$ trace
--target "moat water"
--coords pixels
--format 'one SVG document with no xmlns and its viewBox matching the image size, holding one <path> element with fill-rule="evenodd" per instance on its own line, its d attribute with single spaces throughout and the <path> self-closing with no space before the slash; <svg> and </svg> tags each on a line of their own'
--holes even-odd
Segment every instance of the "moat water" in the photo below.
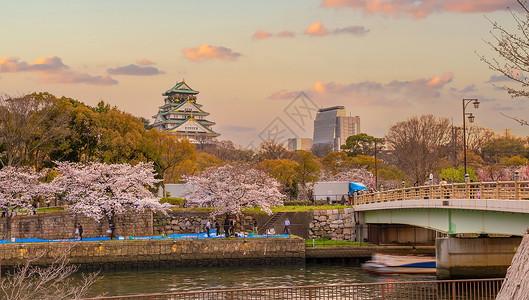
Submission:
<svg viewBox="0 0 529 300">
<path fill-rule="evenodd" d="M 342 284 L 384 282 L 388 279 L 396 281 L 410 281 L 435 280 L 435 275 L 391 275 L 379 276 L 366 273 L 358 265 L 336 264 L 324 264 L 308 263 L 304 265 L 290 266 L 267 266 L 190 268 L 158 269 L 115 271 L 101 272 L 99 281 L 92 286 L 87 296 L 92 297 L 99 295 L 111 296 L 141 294 L 162 293 L 227 289 L 242 289 L 272 287 Z"/>
</svg>

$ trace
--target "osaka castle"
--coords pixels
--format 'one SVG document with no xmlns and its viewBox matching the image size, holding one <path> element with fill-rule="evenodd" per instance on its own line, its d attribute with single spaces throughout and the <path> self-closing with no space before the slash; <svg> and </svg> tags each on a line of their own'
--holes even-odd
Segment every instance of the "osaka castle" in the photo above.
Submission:
<svg viewBox="0 0 529 300">
<path fill-rule="evenodd" d="M 188 139 L 193 143 L 203 143 L 212 140 L 221 135 L 212 130 L 212 127 L 215 123 L 206 119 L 209 114 L 201 108 L 203 106 L 197 103 L 197 96 L 199 92 L 192 89 L 184 80 L 176 83 L 176 85 L 162 94 L 165 97 L 163 105 L 159 107 L 159 112 L 153 117 L 155 120 L 153 126 L 159 131 L 166 131 L 172 133 L 177 133 Z"/>
</svg>

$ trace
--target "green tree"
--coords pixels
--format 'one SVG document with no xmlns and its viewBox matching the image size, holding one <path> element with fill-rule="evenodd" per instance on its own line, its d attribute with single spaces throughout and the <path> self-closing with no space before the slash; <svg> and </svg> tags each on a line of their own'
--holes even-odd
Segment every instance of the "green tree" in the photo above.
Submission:
<svg viewBox="0 0 529 300">
<path fill-rule="evenodd" d="M 375 142 L 375 138 L 364 133 L 362 133 L 355 135 L 347 137 L 346 144 L 341 147 L 347 154 L 351 156 L 364 155 L 374 155 L 375 147 L 374 148 Z"/>
<path fill-rule="evenodd" d="M 515 156 L 502 158 L 500 159 L 500 163 L 506 166 L 521 166 L 529 164 L 529 160 L 526 158 L 519 155 L 517 155 Z"/>
<path fill-rule="evenodd" d="M 325 171 L 333 175 L 351 168 L 353 163 L 353 159 L 346 154 L 348 153 L 342 152 L 331 152 L 325 156 L 321 159 L 321 163 Z"/>
<path fill-rule="evenodd" d="M 490 141 L 485 144 L 482 149 L 482 155 L 485 162 L 489 164 L 492 163 L 499 163 L 502 158 L 511 157 L 519 155 L 527 156 L 527 148 L 523 139 L 510 134 L 511 133 L 507 132 L 505 134 Z"/>
<path fill-rule="evenodd" d="M 298 194 L 298 185 L 296 181 L 296 177 L 298 170 L 299 164 L 295 161 L 288 159 L 277 159 L 271 160 L 267 159 L 257 164 L 256 163 L 256 168 L 267 172 L 270 176 L 274 178 L 283 185 L 283 191 L 289 195 L 290 199 L 295 199 Z"/>
<path fill-rule="evenodd" d="M 451 167 L 453 168 L 447 168 L 441 169 L 440 173 L 440 177 L 450 183 L 464 183 L 465 181 L 465 174 L 464 167 L 456 168 Z M 472 181 L 477 181 L 477 177 L 476 172 L 472 169 L 467 167 L 467 171 L 469 175 L 469 180 Z"/>
<path fill-rule="evenodd" d="M 201 152 L 197 154 L 197 160 L 196 158 L 195 168 L 194 172 L 199 172 L 204 170 L 210 167 L 218 166 L 222 165 L 222 161 L 220 159 L 213 155 L 203 152 Z"/>
<path fill-rule="evenodd" d="M 319 179 L 321 175 L 321 169 L 319 159 L 315 155 L 307 151 L 299 150 L 294 152 L 296 161 L 299 165 L 295 167 L 296 175 L 295 179 L 301 187 L 301 193 L 300 197 L 304 200 L 308 200 L 308 195 L 307 190 L 312 188 Z"/>
<path fill-rule="evenodd" d="M 133 164 L 146 161 L 146 156 L 142 149 L 143 138 L 146 133 L 141 119 L 124 112 L 122 112 L 115 108 L 107 110 L 105 105 L 102 113 L 98 114 L 101 126 L 98 147 L 100 161 L 108 163 L 129 163 Z"/>
<path fill-rule="evenodd" d="M 72 99 L 64 99 L 72 103 L 72 107 L 70 111 L 70 120 L 68 126 L 70 130 L 68 135 L 60 145 L 50 154 L 51 158 L 51 161 L 59 161 L 82 162 L 86 163 L 93 160 L 98 160 L 98 144 L 101 133 L 101 126 L 98 114 L 91 108 L 83 104 Z"/>
</svg>

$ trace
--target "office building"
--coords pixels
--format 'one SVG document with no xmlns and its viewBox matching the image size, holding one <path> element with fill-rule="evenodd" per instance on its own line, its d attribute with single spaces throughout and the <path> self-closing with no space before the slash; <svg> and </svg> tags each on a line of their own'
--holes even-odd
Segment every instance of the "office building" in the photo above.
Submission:
<svg viewBox="0 0 529 300">
<path fill-rule="evenodd" d="M 360 133 L 360 116 L 347 116 L 347 114 L 344 106 L 332 106 L 334 107 L 323 108 L 319 110 L 314 121 L 314 131 L 312 145 L 317 146 L 332 145 L 334 150 L 335 151 L 339 151 L 348 137 Z"/>
<path fill-rule="evenodd" d="M 312 139 L 308 138 L 290 138 L 292 139 L 288 139 L 287 148 L 289 151 L 293 151 L 300 150 L 310 151 L 312 146 Z"/>
</svg>

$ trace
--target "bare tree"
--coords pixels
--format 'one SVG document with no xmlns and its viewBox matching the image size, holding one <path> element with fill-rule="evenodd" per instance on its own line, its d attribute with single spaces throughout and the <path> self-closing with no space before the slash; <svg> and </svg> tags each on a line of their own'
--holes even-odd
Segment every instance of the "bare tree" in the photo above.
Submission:
<svg viewBox="0 0 529 300">
<path fill-rule="evenodd" d="M 62 102 L 51 95 L 45 94 L 34 94 L 17 97 L 0 96 L 0 145 L 4 145 L 5 153 L 0 161 L 3 165 L 14 166 L 18 166 L 30 164 L 39 169 L 39 164 L 50 151 L 58 147 L 58 141 L 66 137 L 68 133 L 68 124 L 70 117 Z"/>
<path fill-rule="evenodd" d="M 259 158 L 259 160 L 263 160 L 268 159 L 272 160 L 279 159 L 289 159 L 293 156 L 284 146 L 284 145 L 273 139 L 269 139 L 264 141 L 259 145 L 257 150 Z"/>
<path fill-rule="evenodd" d="M 99 272 L 94 272 L 87 275 L 81 274 L 81 280 L 74 280 L 71 275 L 78 271 L 78 266 L 69 264 L 68 254 L 73 246 L 70 246 L 60 251 L 53 251 L 59 254 L 48 267 L 36 266 L 32 265 L 44 256 L 48 256 L 51 253 L 45 253 L 34 258 L 25 260 L 23 263 L 15 267 L 13 271 L 3 276 L 0 282 L 0 298 L 7 300 L 22 300 L 45 299 L 63 300 L 80 299 L 84 299 L 88 290 L 98 279 Z"/>
<path fill-rule="evenodd" d="M 206 145 L 201 151 L 215 156 L 224 162 L 253 162 L 255 159 L 255 152 L 250 149 L 245 149 L 239 146 L 236 146 L 233 142 L 228 140 L 218 141 Z"/>
<path fill-rule="evenodd" d="M 386 139 L 387 144 L 392 150 L 392 157 L 395 165 L 407 174 L 409 181 L 421 183 L 425 182 L 429 174 L 436 171 L 442 158 L 445 158 L 448 153 L 451 134 L 451 126 L 448 118 L 437 118 L 433 115 L 413 116 L 405 121 L 398 122 L 390 127 Z"/>
<path fill-rule="evenodd" d="M 319 144 L 313 144 L 311 148 L 311 152 L 318 157 L 321 158 L 334 151 L 334 144 L 332 143 L 321 143 Z"/>
<path fill-rule="evenodd" d="M 484 127 L 480 126 L 469 126 L 466 130 L 467 139 L 466 140 L 467 148 L 472 151 L 476 152 L 476 153 L 481 151 L 483 146 L 497 137 L 497 134 L 489 128 Z M 458 148 L 462 150 L 462 146 Z M 462 145 L 462 140 L 461 143 Z"/>
<path fill-rule="evenodd" d="M 485 42 L 497 55 L 498 57 L 488 58 L 481 54 L 477 54 L 481 61 L 485 62 L 492 70 L 496 71 L 506 77 L 513 85 L 502 85 L 496 86 L 505 90 L 513 98 L 529 96 L 529 78 L 527 75 L 529 72 L 529 9 L 526 1 L 517 0 L 520 9 L 508 9 L 515 23 L 515 29 L 506 27 L 493 20 L 488 19 L 492 26 L 491 34 L 493 39 Z M 525 120 L 503 114 L 505 116 L 516 121 L 521 125 L 528 125 L 529 123 Z"/>
</svg>

